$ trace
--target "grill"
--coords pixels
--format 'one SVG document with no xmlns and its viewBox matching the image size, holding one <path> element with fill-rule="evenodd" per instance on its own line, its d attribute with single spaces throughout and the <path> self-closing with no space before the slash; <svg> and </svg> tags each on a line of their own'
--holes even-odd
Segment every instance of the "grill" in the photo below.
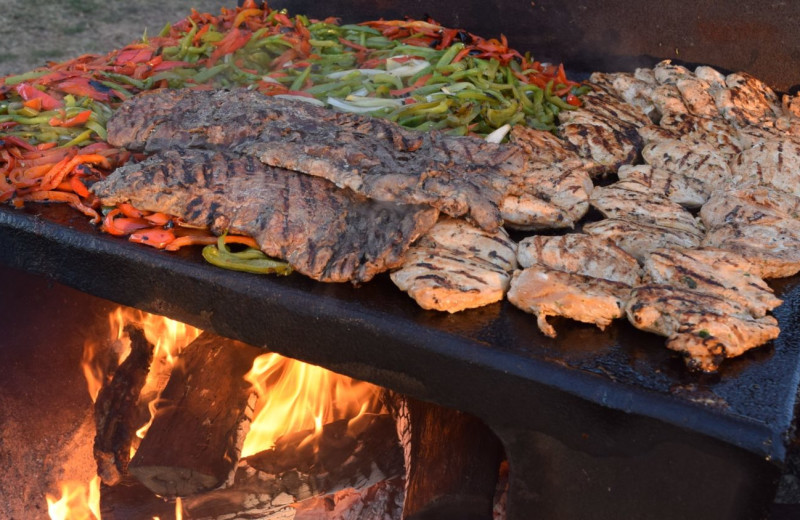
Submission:
<svg viewBox="0 0 800 520">
<path fill-rule="evenodd" d="M 113 301 L 163 315 L 422 399 L 467 412 L 483 420 L 503 441 L 511 470 L 508 511 L 509 519 L 545 518 L 758 518 L 766 515 L 794 444 L 795 404 L 800 375 L 800 275 L 772 284 L 785 303 L 774 312 L 783 332 L 773 344 L 726 362 L 718 375 L 689 374 L 682 361 L 663 347 L 663 340 L 618 322 L 602 332 L 588 326 L 560 324 L 558 339 L 544 338 L 533 319 L 505 302 L 452 316 L 421 310 L 383 276 L 361 287 L 320 283 L 295 275 L 285 278 L 259 277 L 210 267 L 195 250 L 170 255 L 99 233 L 70 208 L 31 206 L 21 210 L 0 206 L 0 262 Z M 514 47 L 533 50 L 539 59 L 561 60 L 580 70 L 621 70 L 668 57 L 750 72 L 783 89 L 789 89 L 800 60 L 791 50 L 800 48 L 800 13 L 767 12 L 735 3 L 695 2 L 690 10 L 669 11 L 659 3 L 608 2 L 601 8 L 569 2 L 460 2 L 456 11 L 446 4 L 427 5 L 417 0 L 400 5 L 364 2 L 274 2 L 270 5 L 319 17 L 344 13 L 344 21 L 429 15 L 442 23 L 489 36 L 505 33 Z"/>
</svg>

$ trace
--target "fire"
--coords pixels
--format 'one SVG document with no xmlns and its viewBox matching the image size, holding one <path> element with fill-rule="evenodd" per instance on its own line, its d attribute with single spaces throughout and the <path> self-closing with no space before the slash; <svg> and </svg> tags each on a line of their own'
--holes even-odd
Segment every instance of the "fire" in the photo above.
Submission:
<svg viewBox="0 0 800 520">
<path fill-rule="evenodd" d="M 51 520 L 100 520 L 100 477 L 94 477 L 87 488 L 83 483 L 71 482 L 65 482 L 61 484 L 61 498 L 57 500 L 49 495 L 46 498 L 48 506 L 48 513 Z"/>
<path fill-rule="evenodd" d="M 378 387 L 273 353 L 257 357 L 252 368 L 245 377 L 253 386 L 258 398 L 253 421 L 243 447 L 241 456 L 247 456 L 271 448 L 282 435 L 307 430 L 311 432 L 303 444 L 314 441 L 321 433 L 325 424 L 342 419 L 349 419 L 354 431 L 358 430 L 358 419 L 380 407 Z M 120 306 L 109 315 L 109 338 L 104 341 L 86 341 L 82 364 L 90 395 L 95 401 L 102 386 L 109 381 L 116 367 L 123 363 L 130 351 L 130 340 L 124 332 L 124 326 L 132 322 L 143 329 L 148 340 L 155 345 L 154 360 L 146 383 L 140 395 L 140 403 L 147 403 L 151 416 L 150 422 L 136 432 L 141 439 L 158 411 L 160 391 L 165 387 L 174 364 L 182 349 L 199 336 L 202 331 L 177 321 Z M 88 486 L 71 482 L 62 484 L 62 496 L 59 500 L 46 496 L 51 520 L 100 520 L 100 479 L 96 476 Z M 183 508 L 179 499 L 175 511 L 176 518 L 182 518 Z"/>
<path fill-rule="evenodd" d="M 98 342 L 89 339 L 85 345 L 82 364 L 90 395 L 94 401 L 98 392 L 115 366 L 109 366 L 109 357 L 116 358 L 116 364 L 122 363 L 130 351 L 130 342 L 123 330 L 125 325 L 131 323 L 136 324 L 143 329 L 148 340 L 155 345 L 154 366 L 143 391 L 144 396 L 148 391 L 163 388 L 177 356 L 184 347 L 199 336 L 202 331 L 181 322 L 130 308 L 119 307 L 109 315 L 109 342 Z"/>
<path fill-rule="evenodd" d="M 256 358 L 252 370 L 244 377 L 254 386 L 259 398 L 254 419 L 242 450 L 242 456 L 247 456 L 273 447 L 277 439 L 286 433 L 313 430 L 312 438 L 320 433 L 324 424 L 341 419 L 351 419 L 378 407 L 379 390 L 376 386 L 334 373 L 320 367 L 300 362 L 269 352 Z"/>
</svg>

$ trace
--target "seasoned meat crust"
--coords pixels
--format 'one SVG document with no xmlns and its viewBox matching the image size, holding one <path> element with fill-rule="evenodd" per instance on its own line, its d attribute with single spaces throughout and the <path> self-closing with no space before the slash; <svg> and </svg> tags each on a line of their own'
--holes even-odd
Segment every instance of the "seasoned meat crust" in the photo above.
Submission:
<svg viewBox="0 0 800 520">
<path fill-rule="evenodd" d="M 689 366 L 707 372 L 715 372 L 723 359 L 740 355 L 746 351 L 778 337 L 780 331 L 773 316 L 754 318 L 745 308 L 723 297 L 668 285 L 644 285 L 634 288 L 626 309 L 629 320 L 635 327 L 668 337 L 667 347 L 684 354 Z"/>
<path fill-rule="evenodd" d="M 524 269 L 514 274 L 508 296 L 510 302 L 519 308 L 537 316 L 537 324 L 542 332 L 551 337 L 556 337 L 556 331 L 547 321 L 547 316 L 562 316 L 582 322 L 594 324 L 603 329 L 614 319 L 624 316 L 623 310 L 629 294 L 631 285 L 640 282 L 640 269 L 636 260 L 609 241 L 593 236 L 575 233 L 562 236 L 535 236 L 524 239 L 519 245 L 518 254 L 519 263 Z"/>
<path fill-rule="evenodd" d="M 479 307 L 502 300 L 508 287 L 512 272 L 516 267 L 516 245 L 503 230 L 493 233 L 486 232 L 458 219 L 442 218 L 434 227 L 409 249 L 400 268 L 391 273 L 391 279 L 401 290 L 405 291 L 424 309 L 453 312 Z"/>
<path fill-rule="evenodd" d="M 764 140 L 755 144 L 750 148 L 740 153 L 732 164 L 732 183 L 737 184 L 742 184 L 754 181 L 800 197 L 800 140 L 771 138 Z"/>
<path fill-rule="evenodd" d="M 677 286 L 719 296 L 742 306 L 755 317 L 761 317 L 782 303 L 780 299 L 774 296 L 772 289 L 759 277 L 755 268 L 741 256 L 733 252 L 723 250 L 706 248 L 707 249 L 659 249 L 650 254 L 644 264 L 644 270 L 650 281 L 660 284 Z"/>
<path fill-rule="evenodd" d="M 738 187 L 729 187 L 716 191 L 701 210 L 700 215 L 708 230 L 703 245 L 736 252 L 752 263 L 760 276 L 769 278 L 790 276 L 800 271 L 800 197 L 761 185 Z"/>
<path fill-rule="evenodd" d="M 92 190 L 104 204 L 129 202 L 141 210 L 160 211 L 178 216 L 190 224 L 210 228 L 218 234 L 227 230 L 252 236 L 266 254 L 286 260 L 297 271 L 317 280 L 329 282 L 366 282 L 378 273 L 400 265 L 410 244 L 435 224 L 439 212 L 432 208 L 373 201 L 346 190 L 338 189 L 326 180 L 262 164 L 255 158 L 228 153 L 202 150 L 168 150 L 155 155 L 138 164 L 127 164 L 93 186 Z"/>
<path fill-rule="evenodd" d="M 556 332 L 553 326 L 546 321 L 549 316 L 562 316 L 581 322 L 594 324 L 602 330 L 615 319 L 625 316 L 624 310 L 631 288 L 626 284 L 552 269 L 539 265 L 535 265 L 514 273 L 508 295 L 509 301 L 518 308 L 536 316 L 539 329 L 548 337 L 556 337 Z"/>
<path fill-rule="evenodd" d="M 519 244 L 517 255 L 520 266 L 524 268 L 538 264 L 547 268 L 634 285 L 639 283 L 641 273 L 637 260 L 607 239 L 580 233 L 570 233 L 562 236 L 536 235 L 524 238 Z"/>
<path fill-rule="evenodd" d="M 660 248 L 669 247 L 679 247 L 692 248 L 700 246 L 702 237 L 693 232 L 689 232 L 661 226 L 653 225 L 622 219 L 605 219 L 582 226 L 585 233 L 605 238 L 609 240 L 641 262 L 645 261 L 650 252 Z"/>
<path fill-rule="evenodd" d="M 111 144 L 149 153 L 171 148 L 203 148 L 228 149 L 256 157 L 266 164 L 325 178 L 342 188 L 348 188 L 375 200 L 430 205 L 454 217 L 466 216 L 486 230 L 496 231 L 503 222 L 499 207 L 508 189 L 511 178 L 524 176 L 528 161 L 522 149 L 514 145 L 486 143 L 483 139 L 450 137 L 438 132 L 413 132 L 387 120 L 347 113 L 341 113 L 300 101 L 269 97 L 245 89 L 205 91 L 185 90 L 159 91 L 137 96 L 125 102 L 107 125 Z"/>
</svg>

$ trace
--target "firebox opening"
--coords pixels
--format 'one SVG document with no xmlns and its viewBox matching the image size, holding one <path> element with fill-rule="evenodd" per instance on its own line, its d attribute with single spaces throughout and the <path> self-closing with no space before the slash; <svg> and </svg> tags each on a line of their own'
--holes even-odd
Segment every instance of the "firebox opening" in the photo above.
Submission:
<svg viewBox="0 0 800 520">
<path fill-rule="evenodd" d="M 460 412 L 406 398 L 389 391 L 177 323 L 127 308 L 12 269 L 0 270 L 0 283 L 13 298 L 0 298 L 0 310 L 10 325 L 1 340 L 0 361 L 8 370 L 0 385 L 0 457 L 7 471 L 0 478 L 0 516 L 7 518 L 220 518 L 227 514 L 256 515 L 260 518 L 403 518 L 503 518 L 507 470 L 501 443 L 481 421 Z M 146 380 L 137 375 L 143 358 L 136 349 L 153 350 Z M 93 414 L 95 398 L 106 413 Z M 131 406 L 131 393 L 138 395 L 136 406 Z M 145 332 L 138 336 L 131 323 Z M 126 446 L 125 431 L 132 436 Z"/>
</svg>

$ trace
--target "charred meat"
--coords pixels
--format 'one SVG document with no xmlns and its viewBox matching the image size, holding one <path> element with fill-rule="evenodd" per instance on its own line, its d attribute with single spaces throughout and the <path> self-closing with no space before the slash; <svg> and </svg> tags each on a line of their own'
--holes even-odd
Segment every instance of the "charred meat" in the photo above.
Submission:
<svg viewBox="0 0 800 520">
<path fill-rule="evenodd" d="M 92 189 L 104 204 L 128 202 L 143 210 L 166 212 L 178 216 L 190 224 L 209 228 L 218 233 L 229 231 L 251 235 L 266 254 L 286 260 L 295 270 L 317 280 L 331 282 L 366 282 L 380 272 L 399 266 L 410 244 L 434 225 L 438 215 L 437 210 L 424 206 L 403 205 L 370 200 L 351 192 L 339 189 L 326 180 L 278 168 L 269 167 L 252 157 L 205 150 L 167 150 L 136 164 L 132 163 L 119 168 L 106 179 L 95 184 Z"/>
<path fill-rule="evenodd" d="M 436 132 L 425 133 L 409 131 L 389 121 L 355 114 L 340 113 L 304 102 L 264 96 L 256 92 L 240 89 L 231 91 L 163 91 L 135 97 L 123 104 L 109 123 L 109 140 L 112 144 L 150 153 L 171 148 L 204 148 L 227 149 L 256 157 L 267 165 L 284 168 L 324 178 L 339 186 L 380 201 L 431 205 L 454 217 L 467 216 L 489 231 L 496 231 L 502 223 L 499 207 L 512 177 L 523 176 L 527 163 L 525 153 L 517 146 L 492 144 L 477 138 L 455 138 Z"/>
</svg>

